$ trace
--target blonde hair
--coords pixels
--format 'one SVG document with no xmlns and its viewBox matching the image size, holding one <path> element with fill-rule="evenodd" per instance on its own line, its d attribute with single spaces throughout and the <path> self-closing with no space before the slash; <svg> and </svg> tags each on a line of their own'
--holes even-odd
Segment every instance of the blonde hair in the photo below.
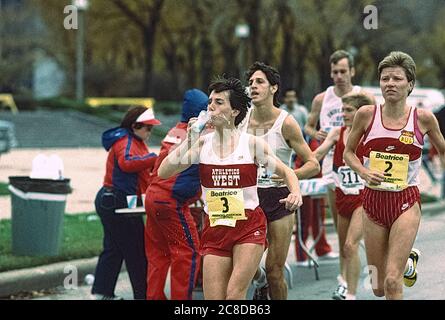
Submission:
<svg viewBox="0 0 445 320">
<path fill-rule="evenodd" d="M 403 52 L 399 51 L 393 51 L 388 55 L 379 63 L 378 68 L 378 75 L 380 79 L 382 69 L 390 67 L 400 67 L 404 69 L 408 82 L 412 81 L 413 85 L 408 94 L 408 95 L 412 92 L 416 79 L 416 65 L 414 61 L 411 56 Z"/>
<path fill-rule="evenodd" d="M 372 105 L 373 103 L 370 97 L 362 93 L 357 93 L 359 94 L 347 94 L 342 97 L 342 103 L 350 105 L 358 109 L 362 106 L 367 105 Z"/>
</svg>

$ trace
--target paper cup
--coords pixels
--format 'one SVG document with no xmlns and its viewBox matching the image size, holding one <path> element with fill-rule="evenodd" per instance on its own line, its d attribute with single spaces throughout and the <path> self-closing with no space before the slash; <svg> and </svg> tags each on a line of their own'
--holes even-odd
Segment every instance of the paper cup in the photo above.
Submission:
<svg viewBox="0 0 445 320">
<path fill-rule="evenodd" d="M 128 208 L 132 209 L 136 208 L 137 204 L 137 195 L 129 195 L 125 198 L 127 198 L 127 204 Z"/>
</svg>

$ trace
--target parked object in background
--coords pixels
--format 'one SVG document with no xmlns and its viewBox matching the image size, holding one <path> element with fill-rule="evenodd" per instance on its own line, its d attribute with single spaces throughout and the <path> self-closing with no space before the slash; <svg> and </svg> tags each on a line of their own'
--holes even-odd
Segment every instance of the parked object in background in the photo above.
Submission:
<svg viewBox="0 0 445 320">
<path fill-rule="evenodd" d="M 8 152 L 10 149 L 18 146 L 18 143 L 15 134 L 15 129 L 14 124 L 8 121 L 0 120 L 0 154 Z"/>
<path fill-rule="evenodd" d="M 18 113 L 18 109 L 16 105 L 14 100 L 13 95 L 9 94 L 0 94 L 0 107 L 9 108 L 13 114 Z"/>
<path fill-rule="evenodd" d="M 115 105 L 139 105 L 143 106 L 147 108 L 153 108 L 155 100 L 152 98 L 143 98 L 121 97 L 109 97 L 111 98 L 103 97 L 91 97 L 86 99 L 86 101 L 90 106 L 95 107 Z"/>
</svg>

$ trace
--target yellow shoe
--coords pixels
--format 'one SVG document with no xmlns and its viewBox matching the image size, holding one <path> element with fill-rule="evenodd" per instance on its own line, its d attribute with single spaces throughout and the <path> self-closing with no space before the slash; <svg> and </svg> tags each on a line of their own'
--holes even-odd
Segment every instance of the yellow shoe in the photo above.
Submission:
<svg viewBox="0 0 445 320">
<path fill-rule="evenodd" d="M 413 248 L 411 251 L 411 252 L 408 259 L 411 259 L 413 264 L 414 272 L 411 276 L 408 276 L 404 275 L 404 282 L 405 286 L 410 287 L 412 287 L 415 283 L 417 279 L 417 263 L 420 256 L 420 250 Z"/>
</svg>

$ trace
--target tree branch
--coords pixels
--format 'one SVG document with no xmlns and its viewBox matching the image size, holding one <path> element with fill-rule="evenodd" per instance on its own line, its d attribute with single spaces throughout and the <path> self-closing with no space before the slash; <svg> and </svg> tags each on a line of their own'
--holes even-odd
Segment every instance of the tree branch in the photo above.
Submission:
<svg viewBox="0 0 445 320">
<path fill-rule="evenodd" d="M 112 0 L 112 3 L 119 9 L 129 18 L 137 25 L 142 29 L 145 30 L 147 27 L 142 18 L 135 13 L 127 4 L 124 4 L 122 0 Z"/>
</svg>

